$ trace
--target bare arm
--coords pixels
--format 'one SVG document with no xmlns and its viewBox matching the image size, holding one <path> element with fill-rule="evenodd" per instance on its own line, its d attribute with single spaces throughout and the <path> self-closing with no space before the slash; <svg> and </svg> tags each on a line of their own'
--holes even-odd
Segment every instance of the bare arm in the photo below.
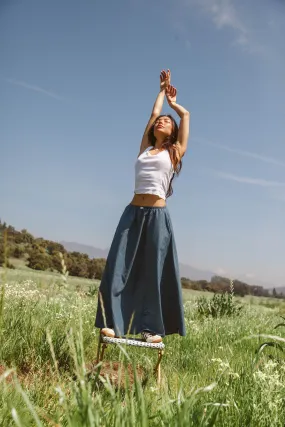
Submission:
<svg viewBox="0 0 285 427">
<path fill-rule="evenodd" d="M 144 132 L 140 147 L 140 151 L 139 154 L 140 154 L 149 146 L 148 139 L 148 133 L 150 129 L 159 115 L 160 115 L 162 110 L 165 94 L 166 89 L 170 82 L 171 75 L 169 70 L 167 70 L 167 72 L 163 70 L 160 75 L 160 91 L 156 99 L 152 110 L 151 115 Z"/>
<path fill-rule="evenodd" d="M 180 118 L 180 122 L 179 126 L 177 146 L 179 151 L 180 159 L 184 155 L 187 149 L 188 141 L 189 137 L 190 119 L 190 113 L 183 107 L 176 102 L 176 98 L 177 90 L 173 86 L 169 86 L 167 90 L 166 97 L 167 95 L 167 100 L 171 108 L 178 114 Z"/>
</svg>

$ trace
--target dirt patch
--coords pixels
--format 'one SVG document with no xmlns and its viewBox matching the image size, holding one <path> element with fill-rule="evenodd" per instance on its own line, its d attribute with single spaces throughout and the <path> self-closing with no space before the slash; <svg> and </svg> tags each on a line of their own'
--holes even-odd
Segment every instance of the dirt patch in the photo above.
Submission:
<svg viewBox="0 0 285 427">
<path fill-rule="evenodd" d="M 140 383 L 145 384 L 147 380 L 147 372 L 143 367 L 139 366 L 134 367 L 130 364 L 124 364 L 117 362 L 107 361 L 109 362 L 104 362 L 98 366 L 96 363 L 91 364 L 87 366 L 87 370 L 89 374 L 89 378 L 98 378 L 98 375 L 104 379 L 108 378 L 112 385 L 116 387 L 125 388 L 126 384 L 134 385 L 135 377 L 135 371 L 137 378 L 142 382 Z"/>
<path fill-rule="evenodd" d="M 9 369 L 3 365 L 0 365 L 0 377 Z M 8 382 L 8 383 L 12 382 L 13 378 L 13 373 L 10 373 L 5 379 L 4 381 Z"/>
</svg>

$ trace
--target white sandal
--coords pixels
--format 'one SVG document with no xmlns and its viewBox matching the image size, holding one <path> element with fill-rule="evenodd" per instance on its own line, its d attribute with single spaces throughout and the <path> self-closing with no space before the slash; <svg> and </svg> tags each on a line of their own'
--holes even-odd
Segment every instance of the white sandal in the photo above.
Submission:
<svg viewBox="0 0 285 427">
<path fill-rule="evenodd" d="M 153 333 L 152 333 L 148 331 L 143 331 L 141 334 L 143 340 L 144 340 L 148 343 L 158 343 L 162 342 L 162 337 Z"/>
<path fill-rule="evenodd" d="M 102 328 L 100 332 L 101 332 L 101 334 L 107 337 L 113 338 L 115 337 L 115 333 L 113 329 L 109 328 Z"/>
</svg>

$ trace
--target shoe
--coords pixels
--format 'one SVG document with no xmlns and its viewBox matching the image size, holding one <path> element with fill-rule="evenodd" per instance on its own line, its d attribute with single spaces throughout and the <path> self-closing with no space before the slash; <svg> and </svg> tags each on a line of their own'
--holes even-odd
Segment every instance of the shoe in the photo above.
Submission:
<svg viewBox="0 0 285 427">
<path fill-rule="evenodd" d="M 101 332 L 101 334 L 107 337 L 113 338 L 115 337 L 115 333 L 113 329 L 109 328 L 102 328 L 100 332 Z"/>
<path fill-rule="evenodd" d="M 141 334 L 143 340 L 144 340 L 148 343 L 158 343 L 162 342 L 162 337 L 153 333 L 152 333 L 148 331 L 143 331 Z"/>
</svg>

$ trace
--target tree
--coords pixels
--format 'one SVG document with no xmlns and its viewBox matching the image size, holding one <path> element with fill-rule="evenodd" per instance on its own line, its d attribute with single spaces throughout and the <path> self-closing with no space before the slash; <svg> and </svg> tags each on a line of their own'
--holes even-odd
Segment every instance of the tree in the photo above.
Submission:
<svg viewBox="0 0 285 427">
<path fill-rule="evenodd" d="M 3 266 L 5 263 L 5 255 L 4 248 L 3 244 L 0 243 L 0 266 Z"/>
<path fill-rule="evenodd" d="M 18 258 L 16 259 L 22 258 L 25 252 L 24 248 L 19 245 L 16 245 L 14 248 L 13 252 L 12 253 L 14 258 Z"/>
<path fill-rule="evenodd" d="M 10 250 L 6 242 L 0 241 L 0 266 L 6 265 L 7 267 L 9 263 Z"/>
<path fill-rule="evenodd" d="M 273 288 L 273 297 L 276 298 L 277 298 L 277 293 L 275 288 Z"/>
<path fill-rule="evenodd" d="M 88 278 L 88 267 L 87 263 L 78 259 L 73 259 L 69 264 L 68 270 L 70 275 L 79 277 Z"/>
<path fill-rule="evenodd" d="M 96 258 L 98 259 L 93 259 L 89 261 L 88 270 L 88 276 L 90 279 L 94 279 L 95 278 L 101 281 L 106 264 L 106 259 L 102 258 Z"/>
<path fill-rule="evenodd" d="M 37 270 L 46 270 L 51 267 L 51 264 L 50 259 L 48 255 L 40 251 L 39 249 L 35 248 L 30 253 L 28 260 L 28 267 Z"/>
<path fill-rule="evenodd" d="M 50 255 L 51 264 L 51 268 L 54 270 L 59 272 L 62 273 L 63 268 L 61 263 L 61 259 L 59 253 L 52 253 L 54 254 Z"/>
<path fill-rule="evenodd" d="M 26 229 L 22 229 L 24 230 L 21 230 L 21 235 L 19 239 L 21 241 L 18 243 L 29 243 L 29 244 L 33 243 L 34 239 L 34 237 L 29 233 L 28 232 Z"/>
</svg>

